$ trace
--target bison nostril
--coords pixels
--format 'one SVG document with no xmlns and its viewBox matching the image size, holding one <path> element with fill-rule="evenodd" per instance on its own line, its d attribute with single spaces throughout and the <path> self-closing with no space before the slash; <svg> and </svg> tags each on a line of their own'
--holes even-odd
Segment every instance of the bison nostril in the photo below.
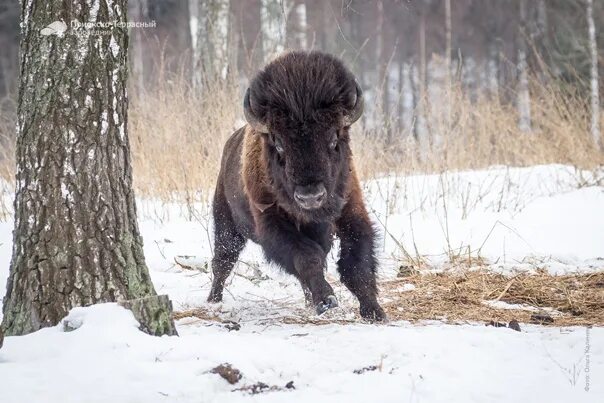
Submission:
<svg viewBox="0 0 604 403">
<path fill-rule="evenodd" d="M 305 186 L 300 186 L 296 187 L 294 194 L 295 200 L 304 208 L 310 209 L 311 208 L 316 208 L 320 206 L 325 198 L 326 192 L 325 186 L 321 182 L 320 184 Z"/>
</svg>

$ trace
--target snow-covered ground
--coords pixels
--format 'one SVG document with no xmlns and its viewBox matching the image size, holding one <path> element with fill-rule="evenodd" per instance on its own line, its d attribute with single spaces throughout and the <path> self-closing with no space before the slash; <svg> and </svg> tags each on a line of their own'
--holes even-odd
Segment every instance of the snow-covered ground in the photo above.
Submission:
<svg viewBox="0 0 604 403">
<path fill-rule="evenodd" d="M 145 402 L 306 401 L 463 402 L 604 401 L 604 328 L 558 328 L 521 324 L 521 333 L 505 328 L 485 327 L 483 323 L 448 325 L 438 322 L 373 325 L 360 322 L 354 300 L 338 282 L 334 263 L 338 253 L 333 251 L 328 268 L 328 281 L 333 284 L 342 306 L 327 317 L 347 321 L 347 325 L 324 320 L 320 326 L 282 319 L 314 315 L 304 308 L 303 296 L 296 281 L 265 263 L 258 247 L 249 244 L 228 284 L 223 304 L 210 306 L 205 302 L 211 277 L 207 267 L 212 254 L 206 206 L 161 205 L 152 201 L 139 201 L 139 217 L 147 261 L 158 293 L 169 294 L 177 311 L 202 307 L 223 321 L 207 321 L 192 317 L 177 321 L 179 337 L 154 338 L 139 332 L 131 313 L 112 304 L 74 309 L 67 320 L 78 329 L 66 333 L 62 325 L 20 337 L 7 337 L 0 353 L 0 402 Z M 544 268 L 554 274 L 604 271 L 604 172 L 582 172 L 569 167 L 552 165 L 527 168 L 494 168 L 482 171 L 404 177 L 388 176 L 365 183 L 366 198 L 380 232 L 381 279 L 394 278 L 399 265 L 421 260 L 424 270 L 447 270 L 452 256 L 469 254 L 487 261 L 491 269 L 506 273 Z M 0 295 L 4 294 L 11 249 L 11 223 L 0 223 Z M 243 378 L 233 386 L 210 370 L 222 363 L 229 363 L 242 372 Z M 237 389 L 260 382 L 275 388 L 256 394 Z M 241 329 L 233 331 L 227 320 L 239 323 Z M 493 306 L 508 310 L 505 303 Z M 293 380 L 293 389 L 284 386 Z"/>
</svg>

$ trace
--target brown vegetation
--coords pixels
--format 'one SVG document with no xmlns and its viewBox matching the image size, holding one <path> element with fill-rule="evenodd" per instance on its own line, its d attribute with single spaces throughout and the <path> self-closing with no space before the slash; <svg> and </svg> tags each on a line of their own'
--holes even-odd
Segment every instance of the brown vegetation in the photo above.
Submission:
<svg viewBox="0 0 604 403">
<path fill-rule="evenodd" d="M 409 173 L 437 173 L 446 170 L 479 169 L 494 165 L 527 166 L 537 164 L 557 163 L 573 165 L 583 169 L 593 169 L 604 164 L 604 152 L 594 149 L 589 132 L 589 112 L 585 101 L 553 85 L 543 86 L 535 82 L 533 86 L 533 130 L 529 133 L 521 131 L 517 124 L 517 111 L 513 106 L 500 103 L 499 99 L 483 96 L 474 102 L 457 86 L 451 92 L 451 118 L 435 106 L 428 108 L 429 128 L 433 141 L 422 149 L 413 136 L 413 127 L 405 128 L 402 132 L 394 134 L 388 143 L 385 131 L 390 126 L 386 116 L 379 128 L 363 130 L 359 124 L 351 136 L 357 170 L 362 180 L 373 178 L 388 172 Z M 179 77 L 162 77 L 153 91 L 149 91 L 131 101 L 129 125 L 133 156 L 135 188 L 139 196 L 186 203 L 209 201 L 217 174 L 222 147 L 233 130 L 243 125 L 242 96 L 237 86 L 221 80 L 207 83 L 203 92 L 195 92 Z M 0 118 L 0 136 L 4 145 L 0 161 L 0 175 L 11 184 L 14 177 L 14 121 L 9 114 Z"/>
<path fill-rule="evenodd" d="M 452 106 L 450 125 L 442 110 L 430 110 L 429 127 L 434 141 L 423 151 L 413 137 L 411 127 L 395 135 L 387 143 L 385 132 L 388 121 L 379 129 L 364 130 L 358 128 L 352 135 L 353 151 L 356 156 L 356 165 L 361 179 L 369 179 L 388 172 L 411 173 L 434 173 L 446 170 L 480 169 L 493 165 L 527 166 L 537 164 L 558 163 L 574 165 L 584 169 L 592 169 L 604 164 L 604 153 L 595 149 L 589 135 L 588 110 L 584 101 L 553 86 L 546 87 L 535 85 L 533 119 L 533 132 L 527 133 L 518 129 L 516 109 L 510 105 L 501 104 L 498 99 L 485 97 L 473 102 L 457 87 L 451 92 Z M 179 201 L 206 200 L 217 176 L 221 148 L 233 129 L 244 124 L 241 102 L 242 96 L 237 88 L 223 83 L 215 83 L 199 96 L 191 92 L 180 81 L 167 82 L 159 88 L 132 102 L 130 122 L 136 188 L 139 195 Z"/>
<path fill-rule="evenodd" d="M 552 276 L 543 271 L 531 274 L 525 273 L 507 276 L 482 268 L 466 269 L 429 274 L 417 272 L 410 273 L 404 277 L 381 282 L 381 300 L 390 320 L 407 320 L 413 323 L 434 320 L 455 324 L 476 322 L 496 325 L 517 321 L 521 326 L 528 323 L 559 326 L 604 326 L 604 273 Z M 360 321 L 341 315 L 309 316 L 307 312 L 292 305 L 278 309 L 279 313 L 272 316 L 267 314 L 272 319 L 258 318 L 258 322 L 266 324 L 287 323 L 320 325 L 337 323 L 341 324 L 354 323 Z M 209 322 L 228 323 L 229 321 L 222 318 L 222 313 L 212 310 L 209 306 L 176 312 L 175 319 L 196 318 Z M 505 309 L 490 305 L 485 301 L 497 301 L 512 304 Z"/>
</svg>

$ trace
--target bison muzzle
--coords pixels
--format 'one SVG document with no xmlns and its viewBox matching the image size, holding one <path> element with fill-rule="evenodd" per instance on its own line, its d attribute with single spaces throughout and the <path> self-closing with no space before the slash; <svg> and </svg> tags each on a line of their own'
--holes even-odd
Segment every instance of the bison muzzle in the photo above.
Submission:
<svg viewBox="0 0 604 403">
<path fill-rule="evenodd" d="M 363 94 L 352 73 L 336 58 L 320 52 L 292 52 L 281 56 L 269 64 L 253 78 L 243 100 L 245 116 L 248 124 L 234 133 L 225 145 L 213 203 L 215 246 L 212 267 L 214 277 L 208 301 L 221 302 L 225 282 L 248 239 L 260 244 L 268 259 L 299 279 L 308 301 L 312 303 L 319 314 L 338 305 L 332 288 L 325 279 L 326 258 L 336 235 L 340 241 L 340 255 L 337 265 L 341 280 L 359 300 L 361 316 L 371 320 L 385 320 L 385 315 L 377 300 L 375 244 L 375 232 L 364 205 L 361 188 L 353 165 L 349 134 L 350 126 L 361 117 L 363 110 Z"/>
</svg>

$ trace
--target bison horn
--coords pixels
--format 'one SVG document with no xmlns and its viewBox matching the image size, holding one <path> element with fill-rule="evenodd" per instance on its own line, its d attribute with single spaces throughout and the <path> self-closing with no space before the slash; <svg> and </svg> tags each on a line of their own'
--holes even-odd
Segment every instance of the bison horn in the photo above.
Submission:
<svg viewBox="0 0 604 403">
<path fill-rule="evenodd" d="M 253 113 L 251 108 L 250 99 L 250 89 L 248 88 L 245 95 L 243 104 L 244 108 L 244 114 L 247 121 L 252 128 L 256 131 L 263 133 L 268 133 L 268 127 L 257 118 Z"/>
<path fill-rule="evenodd" d="M 350 126 L 360 118 L 362 114 L 364 109 L 364 105 L 363 94 L 361 88 L 355 80 L 356 92 L 356 99 L 355 104 L 353 108 L 349 113 L 344 116 L 344 123 L 346 126 Z"/>
</svg>

